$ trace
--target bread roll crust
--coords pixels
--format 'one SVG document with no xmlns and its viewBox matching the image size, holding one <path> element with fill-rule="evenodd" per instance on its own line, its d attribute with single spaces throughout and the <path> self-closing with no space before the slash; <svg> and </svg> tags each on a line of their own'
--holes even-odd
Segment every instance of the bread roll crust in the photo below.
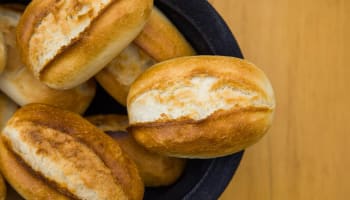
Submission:
<svg viewBox="0 0 350 200">
<path fill-rule="evenodd" d="M 185 57 L 159 63 L 148 70 L 137 79 L 132 85 L 128 97 L 128 112 L 130 123 L 129 130 L 138 142 L 150 150 L 171 156 L 190 158 L 209 158 L 227 155 L 238 151 L 254 143 L 264 135 L 272 123 L 275 102 L 272 88 L 269 81 L 263 72 L 252 64 L 241 59 L 217 56 L 197 56 L 195 57 Z"/>
<path fill-rule="evenodd" d="M 68 191 L 69 197 L 72 197 L 72 191 L 65 189 L 66 185 L 49 184 L 50 190 L 40 189 L 41 193 L 31 190 L 32 179 L 26 173 L 22 174 L 28 181 L 23 183 L 19 177 L 15 174 L 11 173 L 12 164 L 8 160 L 12 159 L 22 171 L 33 175 L 22 165 L 10 153 L 14 153 L 26 162 L 28 162 L 27 158 L 20 154 L 15 149 L 28 147 L 42 149 L 36 153 L 44 160 L 56 155 L 46 149 L 50 147 L 44 145 L 50 144 L 58 148 L 56 151 L 63 151 L 71 145 L 75 146 L 83 145 L 99 159 L 103 162 L 103 166 L 108 167 L 115 181 L 121 188 L 122 194 L 112 197 L 118 199 L 142 199 L 143 193 L 143 185 L 139 176 L 135 165 L 130 159 L 123 155 L 117 143 L 98 129 L 76 114 L 41 104 L 32 104 L 23 107 L 17 111 L 8 123 L 1 137 L 2 144 L 1 148 L 7 151 L 0 151 L 1 157 L 0 167 L 3 171 L 5 176 L 18 192 L 27 198 L 32 198 L 38 196 L 44 197 L 48 194 L 52 194 L 51 190 L 55 190 L 55 196 L 58 190 Z M 72 151 L 62 154 L 63 158 L 61 157 L 54 159 L 52 165 L 60 165 L 60 160 L 65 162 L 85 155 L 87 160 L 90 160 L 94 157 L 89 154 L 81 153 L 86 151 L 79 147 L 76 153 Z M 85 169 L 91 171 L 91 177 L 87 174 L 87 178 L 84 186 L 91 187 L 95 184 L 105 187 L 99 181 L 105 181 L 98 176 L 92 177 L 96 170 L 100 168 Z M 69 174 L 76 174 L 75 168 L 70 168 L 71 165 L 63 165 L 67 167 L 59 169 Z M 84 173 L 84 159 L 79 159 L 75 165 L 82 167 L 79 173 Z M 47 178 L 43 181 L 34 176 L 37 182 L 34 183 L 40 188 L 42 183 L 50 183 Z M 21 145 L 16 147 L 16 137 L 22 141 Z M 25 133 L 25 135 L 16 136 L 16 131 Z M 65 198 L 67 194 L 62 193 L 58 193 Z M 40 171 L 41 175 L 45 175 L 44 171 Z M 46 138 L 42 143 L 40 138 Z M 32 170 L 34 165 L 30 164 Z M 45 146 L 36 146 L 40 144 Z M 63 141 L 68 141 L 68 143 L 62 142 Z M 107 184 L 107 188 L 111 185 Z M 44 134 L 40 135 L 41 131 Z M 5 144 L 11 144 L 10 146 Z"/>
<path fill-rule="evenodd" d="M 152 0 L 131 0 L 110 1 L 104 6 L 93 8 L 85 13 L 85 6 L 88 9 L 100 3 L 86 1 L 85 4 L 79 6 L 78 14 L 82 13 L 83 19 L 81 23 L 78 19 L 77 25 L 73 19 L 73 25 L 62 23 L 68 26 L 67 30 L 70 33 L 68 42 L 56 45 L 56 51 L 50 52 L 53 55 L 38 53 L 38 58 L 32 58 L 33 53 L 41 49 L 29 46 L 32 37 L 38 34 L 38 42 L 45 45 L 45 40 L 40 38 L 41 32 L 36 33 L 37 24 L 42 23 L 42 19 L 48 18 L 52 15 L 57 14 L 62 17 L 60 12 L 54 9 L 60 6 L 61 2 L 53 1 L 46 1 L 34 0 L 27 8 L 19 24 L 17 34 L 18 41 L 23 59 L 25 63 L 35 75 L 39 79 L 52 88 L 61 89 L 69 89 L 87 80 L 97 73 L 137 36 L 148 18 L 153 4 Z M 67 2 L 67 10 L 75 10 L 75 5 L 69 5 Z M 47 20 L 50 28 L 55 28 L 49 20 Z M 63 26 L 61 31 L 63 36 L 66 27 Z M 39 65 L 34 65 L 36 59 L 39 59 Z M 57 36 L 57 40 L 59 41 L 60 36 Z M 31 43 L 36 44 L 36 42 Z"/>
<path fill-rule="evenodd" d="M 0 16 L 0 34 L 4 34 L 5 43 L 7 47 L 7 59 L 8 61 L 4 70 L 0 77 L 0 89 L 16 102 L 18 104 L 22 106 L 31 103 L 43 103 L 53 105 L 79 113 L 83 113 L 90 104 L 95 94 L 96 86 L 94 80 L 89 80 L 89 81 L 69 90 L 56 90 L 50 88 L 36 79 L 24 65 L 21 60 L 16 43 L 16 34 L 15 30 L 22 12 L 20 12 L 8 7 L 1 7 L 0 8 L 1 13 Z"/>
<path fill-rule="evenodd" d="M 171 122 L 147 124 L 131 126 L 129 130 L 137 141 L 151 151 L 170 156 L 185 158 L 213 158 L 228 155 L 241 150 L 257 142 L 265 134 L 269 127 L 271 122 L 271 117 L 266 117 L 266 115 L 272 115 L 272 111 L 266 109 L 256 110 L 252 108 L 250 109 L 238 110 L 235 112 L 217 113 L 204 120 L 199 121 L 181 120 Z"/>
</svg>

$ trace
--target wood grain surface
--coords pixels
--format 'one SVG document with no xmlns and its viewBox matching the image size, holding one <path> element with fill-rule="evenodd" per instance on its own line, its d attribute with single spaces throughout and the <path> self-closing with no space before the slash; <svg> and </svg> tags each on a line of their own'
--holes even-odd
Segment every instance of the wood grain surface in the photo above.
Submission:
<svg viewBox="0 0 350 200">
<path fill-rule="evenodd" d="M 272 83 L 276 94 L 277 106 L 274 123 L 268 134 L 257 144 L 248 148 L 236 175 L 220 199 L 225 200 L 322 200 L 343 200 L 350 199 L 350 88 L 350 1 L 346 0 L 214 0 L 210 1 L 226 21 L 235 35 L 246 58 L 259 66 L 266 72 Z"/>
</svg>

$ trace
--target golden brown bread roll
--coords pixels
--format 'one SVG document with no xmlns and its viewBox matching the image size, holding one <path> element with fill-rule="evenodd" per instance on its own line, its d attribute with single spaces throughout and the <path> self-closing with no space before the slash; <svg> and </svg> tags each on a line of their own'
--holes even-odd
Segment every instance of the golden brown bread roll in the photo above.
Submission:
<svg viewBox="0 0 350 200">
<path fill-rule="evenodd" d="M 53 105 L 79 113 L 83 113 L 90 104 L 95 94 L 96 86 L 93 80 L 91 80 L 70 90 L 56 90 L 50 88 L 36 79 L 34 77 L 21 61 L 18 50 L 16 46 L 16 25 L 17 25 L 21 14 L 19 11 L 0 6 L 0 34 L 4 34 L 5 43 L 7 47 L 7 64 L 2 74 L 0 74 L 0 89 L 16 102 L 18 104 L 22 106 L 31 103 L 43 103 Z"/>
<path fill-rule="evenodd" d="M 157 64 L 150 68 L 137 79 L 131 86 L 127 101 L 128 114 L 130 125 L 129 129 L 137 141 L 151 151 L 158 152 L 169 156 L 193 158 L 209 158 L 227 155 L 239 151 L 256 142 L 263 136 L 271 125 L 275 104 L 273 90 L 268 79 L 262 71 L 251 63 L 237 58 L 218 56 L 195 56 L 174 59 Z"/>
<path fill-rule="evenodd" d="M 129 88 L 132 82 L 149 67 L 158 62 L 177 57 L 194 55 L 195 52 L 183 36 L 171 22 L 156 8 L 154 8 L 150 17 L 142 32 L 138 36 L 134 42 L 125 49 L 111 62 L 101 71 L 95 77 L 101 86 L 122 105 L 126 105 L 126 100 Z"/>
<path fill-rule="evenodd" d="M 7 122 L 15 112 L 18 108 L 18 107 L 14 102 L 1 92 L 0 93 L 0 129 L 1 131 Z"/>
<path fill-rule="evenodd" d="M 141 178 L 146 186 L 153 187 L 162 186 L 166 186 L 171 184 L 175 182 L 181 175 L 184 169 L 186 161 L 184 159 L 174 158 L 164 156 L 154 153 L 150 152 L 143 147 L 136 143 L 134 139 L 131 135 L 127 133 L 126 129 L 128 126 L 128 120 L 127 116 L 117 115 L 109 114 L 111 115 L 101 115 L 91 116 L 87 117 L 87 121 L 88 120 L 102 130 L 106 132 L 117 141 L 124 152 L 134 161 L 137 166 L 140 173 Z"/>
<path fill-rule="evenodd" d="M 149 16 L 153 4 L 153 0 L 96 0 L 74 1 L 33 0 L 26 9 L 20 21 L 17 33 L 17 37 L 22 57 L 27 67 L 32 71 L 35 76 L 50 87 L 58 89 L 68 89 L 76 86 L 91 78 L 125 48 L 137 35 L 141 30 Z"/>
<path fill-rule="evenodd" d="M 42 104 L 31 104 L 23 107 L 16 112 L 3 130 L 0 139 L 0 168 L 7 181 L 26 199 L 123 199 L 142 200 L 144 188 L 135 164 L 127 156 L 123 155 L 118 143 L 77 114 Z"/>
</svg>

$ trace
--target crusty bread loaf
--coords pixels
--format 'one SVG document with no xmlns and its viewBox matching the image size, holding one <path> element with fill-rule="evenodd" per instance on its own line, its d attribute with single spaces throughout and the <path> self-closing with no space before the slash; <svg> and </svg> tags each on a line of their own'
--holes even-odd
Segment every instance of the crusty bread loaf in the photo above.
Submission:
<svg viewBox="0 0 350 200">
<path fill-rule="evenodd" d="M 251 63 L 237 58 L 218 56 L 195 56 L 174 59 L 157 64 L 150 68 L 133 83 L 130 89 L 127 101 L 128 114 L 130 123 L 130 131 L 138 142 L 150 150 L 171 156 L 194 158 L 209 158 L 227 155 L 241 150 L 259 140 L 266 132 L 271 125 L 275 104 L 273 91 L 269 81 L 263 72 Z"/>
<path fill-rule="evenodd" d="M 90 104 L 95 94 L 96 87 L 95 82 L 91 80 L 72 89 L 66 90 L 56 90 L 50 88 L 36 79 L 34 77 L 21 61 L 16 43 L 16 29 L 21 13 L 11 8 L 0 6 L 0 34 L 4 35 L 7 52 L 7 64 L 2 74 L 0 74 L 0 89 L 16 102 L 18 104 L 22 106 L 31 103 L 43 103 L 53 105 L 79 113 L 83 113 Z"/>
<path fill-rule="evenodd" d="M 88 120 L 99 128 L 107 133 L 118 142 L 123 151 L 134 161 L 138 168 L 141 178 L 146 186 L 151 187 L 166 186 L 174 183 L 181 175 L 184 169 L 186 161 L 183 159 L 167 157 L 156 153 L 150 152 L 140 145 L 136 143 L 134 139 L 126 130 L 128 126 L 128 120 L 127 116 L 117 115 L 111 114 L 109 115 L 101 115 L 91 116 L 87 117 Z"/>
<path fill-rule="evenodd" d="M 125 199 L 138 200 L 142 199 L 144 187 L 135 165 L 127 156 L 123 155 L 119 145 L 115 141 L 77 114 L 42 104 L 30 104 L 19 109 L 8 122 L 1 135 L 0 144 L 0 167 L 7 181 L 26 199 Z"/>
<path fill-rule="evenodd" d="M 1 131 L 7 122 L 12 116 L 18 108 L 18 107 L 14 102 L 1 92 L 0 93 L 0 129 Z"/>
<path fill-rule="evenodd" d="M 36 77 L 52 88 L 61 89 L 68 89 L 78 85 L 92 77 L 108 63 L 137 36 L 148 18 L 153 4 L 153 0 L 97 0 L 75 1 L 33 0 L 26 9 L 24 14 L 21 18 L 18 28 L 17 37 L 20 48 L 21 54 L 25 63 L 30 69 Z"/>
<path fill-rule="evenodd" d="M 133 43 L 125 49 L 102 70 L 95 76 L 100 85 L 113 97 L 120 103 L 125 106 L 126 104 L 126 100 L 130 85 L 138 76 L 155 63 L 173 58 L 184 56 L 190 56 L 195 54 L 195 52 L 191 46 L 173 24 L 158 10 L 155 6 L 148 21 L 144 28 Z"/>
</svg>

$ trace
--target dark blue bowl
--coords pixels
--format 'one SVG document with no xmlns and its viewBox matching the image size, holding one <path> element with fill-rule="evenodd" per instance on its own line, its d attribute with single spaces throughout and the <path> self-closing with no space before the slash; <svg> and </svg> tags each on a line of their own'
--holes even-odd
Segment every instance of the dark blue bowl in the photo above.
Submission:
<svg viewBox="0 0 350 200">
<path fill-rule="evenodd" d="M 163 11 L 170 20 L 174 23 L 196 50 L 198 54 L 213 55 L 223 55 L 243 58 L 242 54 L 237 43 L 228 27 L 212 6 L 206 0 L 155 0 L 156 6 Z M 218 198 L 227 186 L 234 174 L 238 166 L 243 155 L 243 151 L 229 156 L 213 159 L 194 159 L 189 161 L 182 177 L 174 184 L 168 187 L 152 188 L 146 188 L 145 196 L 144 200 L 179 200 L 181 199 L 188 200 L 192 199 L 197 200 L 213 200 Z M 89 114 L 114 113 L 126 114 L 126 109 L 120 105 L 115 101 L 99 87 L 96 97 L 86 113 Z M 30 2 L 25 0 L 9 0 L 1 2 L 15 2 L 24 4 Z"/>
</svg>

